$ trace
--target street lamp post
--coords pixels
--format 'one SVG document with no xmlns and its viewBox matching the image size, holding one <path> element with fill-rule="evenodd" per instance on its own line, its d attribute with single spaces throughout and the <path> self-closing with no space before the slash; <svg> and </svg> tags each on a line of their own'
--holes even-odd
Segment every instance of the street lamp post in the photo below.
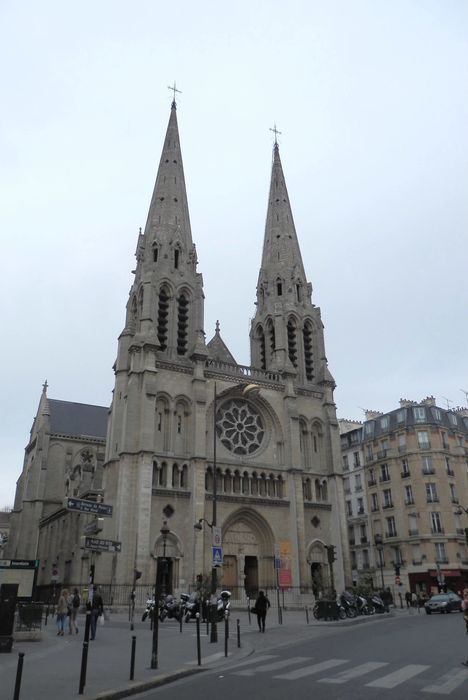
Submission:
<svg viewBox="0 0 468 700">
<path fill-rule="evenodd" d="M 383 569 L 384 565 L 383 554 L 383 550 L 384 548 L 382 535 L 376 534 L 374 537 L 374 542 L 379 554 L 379 565 L 381 576 L 382 591 L 384 589 L 384 580 Z"/>
<path fill-rule="evenodd" d="M 155 589 L 153 613 L 153 631 L 152 644 L 151 669 L 158 669 L 158 645 L 159 611 L 158 581 L 159 565 L 156 551 L 156 564 L 155 585 Z M 166 561 L 165 557 L 166 551 L 166 546 L 167 536 L 170 531 L 167 525 L 167 521 L 163 521 L 163 526 L 160 531 L 163 537 L 163 558 L 161 562 L 165 567 Z M 165 588 L 165 568 L 162 569 L 163 577 L 163 582 L 162 589 L 164 594 Z"/>
<path fill-rule="evenodd" d="M 217 386 L 215 381 L 214 384 L 213 420 L 213 487 L 212 510 L 212 521 L 211 528 L 216 527 L 217 523 L 217 458 L 216 447 L 217 443 L 216 426 L 217 398 Z M 218 639 L 217 633 L 216 614 L 217 610 L 216 601 L 217 577 L 217 568 L 212 561 L 211 584 L 211 595 L 210 606 L 211 620 L 210 643 L 215 643 Z"/>
</svg>

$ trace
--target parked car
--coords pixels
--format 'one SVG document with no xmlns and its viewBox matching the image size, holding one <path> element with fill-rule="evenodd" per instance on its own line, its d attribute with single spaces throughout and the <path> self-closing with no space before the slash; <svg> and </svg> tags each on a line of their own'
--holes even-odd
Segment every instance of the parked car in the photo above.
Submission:
<svg viewBox="0 0 468 700">
<path fill-rule="evenodd" d="M 461 611 L 461 598 L 454 593 L 450 592 L 445 594 L 437 594 L 432 596 L 424 605 L 426 613 L 430 614 L 433 612 L 447 613 L 453 611 Z"/>
</svg>

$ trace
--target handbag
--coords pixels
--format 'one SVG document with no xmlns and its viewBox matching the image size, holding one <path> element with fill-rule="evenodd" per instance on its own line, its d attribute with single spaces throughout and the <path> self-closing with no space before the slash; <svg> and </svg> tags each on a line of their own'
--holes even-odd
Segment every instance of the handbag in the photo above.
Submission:
<svg viewBox="0 0 468 700">
<path fill-rule="evenodd" d="M 98 622 L 100 626 L 104 626 L 105 622 L 104 618 L 104 614 L 101 614 L 98 618 Z"/>
</svg>

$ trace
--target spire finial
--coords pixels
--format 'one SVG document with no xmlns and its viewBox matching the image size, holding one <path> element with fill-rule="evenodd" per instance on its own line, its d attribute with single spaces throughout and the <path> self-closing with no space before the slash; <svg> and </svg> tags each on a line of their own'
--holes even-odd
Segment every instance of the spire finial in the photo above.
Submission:
<svg viewBox="0 0 468 700">
<path fill-rule="evenodd" d="M 42 386 L 43 388 L 43 394 L 46 394 L 47 392 L 48 385 L 47 378 Z"/>
<path fill-rule="evenodd" d="M 278 130 L 277 129 L 276 123 L 275 123 L 273 128 L 268 129 L 273 132 L 275 135 L 274 146 L 278 148 L 278 144 L 277 135 L 281 135 L 281 133 L 283 133 Z"/>
<path fill-rule="evenodd" d="M 220 332 L 220 324 L 218 319 L 216 322 L 216 325 L 215 330 L 216 334 L 219 334 Z"/>
<path fill-rule="evenodd" d="M 174 92 L 173 93 L 172 107 L 176 108 L 176 93 L 182 94 L 181 93 L 181 91 L 176 88 L 176 81 L 174 81 L 174 85 L 172 86 L 168 86 L 168 89 Z"/>
</svg>

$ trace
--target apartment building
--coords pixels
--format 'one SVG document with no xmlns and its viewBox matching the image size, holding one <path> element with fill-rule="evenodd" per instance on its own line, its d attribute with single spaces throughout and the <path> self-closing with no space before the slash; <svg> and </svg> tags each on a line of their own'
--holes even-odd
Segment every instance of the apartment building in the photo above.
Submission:
<svg viewBox="0 0 468 700">
<path fill-rule="evenodd" d="M 418 402 L 401 400 L 399 408 L 387 413 L 367 411 L 364 424 L 340 421 L 345 497 L 353 581 L 357 583 L 372 582 L 375 587 L 390 586 L 396 593 L 411 590 L 428 592 L 446 588 L 457 590 L 468 584 L 468 549 L 465 531 L 468 523 L 468 408 L 448 409 L 438 407 L 433 396 Z"/>
</svg>

